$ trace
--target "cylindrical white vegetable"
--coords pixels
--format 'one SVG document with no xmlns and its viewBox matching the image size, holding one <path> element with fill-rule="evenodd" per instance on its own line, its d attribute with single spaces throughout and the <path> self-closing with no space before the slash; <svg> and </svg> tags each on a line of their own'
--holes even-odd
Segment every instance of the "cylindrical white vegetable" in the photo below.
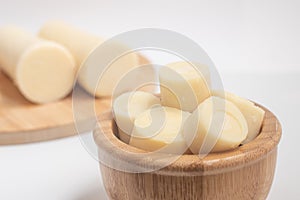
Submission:
<svg viewBox="0 0 300 200">
<path fill-rule="evenodd" d="M 45 24 L 41 29 L 39 35 L 40 37 L 58 42 L 58 43 L 62 44 L 69 49 L 76 59 L 77 67 L 78 68 L 82 65 L 90 53 L 99 45 L 105 40 L 97 36 L 90 34 L 65 23 L 58 21 L 52 21 Z M 98 97 L 105 96 L 112 96 L 113 91 L 122 77 L 132 69 L 138 67 L 139 61 L 138 55 L 134 53 L 130 53 L 123 56 L 118 59 L 112 64 L 109 67 L 99 81 L 97 87 L 98 74 L 94 72 L 96 72 L 100 65 L 94 64 L 85 66 L 79 75 L 78 79 L 79 83 L 83 86 L 85 90 L 89 92 L 89 93 Z M 115 44 L 115 48 L 124 49 L 125 47 L 120 44 Z M 112 52 L 104 52 L 109 54 Z"/>
<path fill-rule="evenodd" d="M 194 63 L 194 66 L 187 62 L 175 62 L 177 63 L 172 63 L 165 66 L 160 69 L 159 74 L 160 85 L 161 93 L 162 105 L 176 108 L 181 109 L 185 111 L 192 112 L 198 105 L 200 103 L 210 96 L 210 73 L 208 67 L 198 64 Z M 199 72 L 194 68 L 195 66 L 200 67 Z"/>
<path fill-rule="evenodd" d="M 245 138 L 246 138 L 248 130 L 246 121 L 240 110 L 231 102 L 221 98 L 217 97 L 210 97 L 200 104 L 197 108 L 187 120 L 183 129 L 187 144 L 190 144 L 190 149 L 194 154 L 214 152 L 219 152 L 229 150 L 238 147 Z"/>
<path fill-rule="evenodd" d="M 138 148 L 143 149 L 147 151 L 158 151 L 166 153 L 178 154 L 180 155 L 188 151 L 188 147 L 185 142 L 182 131 L 182 128 L 186 120 L 190 113 L 179 110 L 175 108 L 158 106 L 147 110 L 138 116 L 137 117 L 134 123 L 134 127 L 131 139 L 129 144 Z"/>
<path fill-rule="evenodd" d="M 71 90 L 74 82 L 75 72 L 75 63 L 73 57 L 68 50 L 61 45 L 53 42 L 42 40 L 17 27 L 11 26 L 0 28 L 0 67 L 15 83 L 23 95 L 29 100 L 36 103 L 45 103 L 57 100 L 66 96 Z"/>
<path fill-rule="evenodd" d="M 118 127 L 120 139 L 124 142 L 128 144 L 130 140 L 130 136 L 132 132 L 133 127 L 135 118 L 140 114 L 155 105 L 159 105 L 160 101 L 158 97 L 154 96 L 153 94 L 140 91 L 133 91 L 135 92 L 131 92 L 125 93 L 119 96 L 115 99 L 113 103 L 113 107 L 114 117 L 116 121 Z"/>
<path fill-rule="evenodd" d="M 65 23 L 61 21 L 50 21 L 45 23 L 40 30 L 39 35 L 40 37 L 57 42 L 65 46 L 73 55 L 78 69 L 80 66 L 91 52 L 93 50 L 104 41 L 104 39 L 89 33 Z"/>
<path fill-rule="evenodd" d="M 247 137 L 242 143 L 244 144 L 249 142 L 253 140 L 259 134 L 263 121 L 265 113 L 265 111 L 259 107 L 257 106 L 252 102 L 248 100 L 228 92 L 225 92 L 225 98 L 235 104 L 240 110 L 244 116 L 247 122 L 248 128 L 248 132 Z M 224 97 L 224 92 L 218 91 L 214 91 L 212 92 L 214 96 Z"/>
</svg>

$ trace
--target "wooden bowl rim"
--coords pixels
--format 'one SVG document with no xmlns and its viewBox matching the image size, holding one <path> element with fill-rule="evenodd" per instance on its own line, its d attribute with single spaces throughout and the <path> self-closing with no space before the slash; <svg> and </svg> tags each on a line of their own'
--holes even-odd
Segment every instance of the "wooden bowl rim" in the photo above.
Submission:
<svg viewBox="0 0 300 200">
<path fill-rule="evenodd" d="M 172 174 L 176 173 L 194 175 L 212 174 L 224 172 L 225 171 L 243 167 L 254 162 L 257 162 L 265 157 L 271 152 L 276 149 L 281 137 L 282 131 L 280 123 L 274 114 L 264 107 L 259 105 L 258 106 L 265 110 L 265 115 L 260 134 L 252 141 L 233 150 L 219 153 L 211 153 L 202 158 L 197 155 L 182 155 L 173 163 L 155 172 L 161 174 Z M 113 127 L 114 121 L 111 112 L 110 112 L 99 116 L 99 122 L 105 126 L 101 126 L 102 131 L 98 128 L 94 130 L 94 138 L 99 150 L 100 149 L 104 149 L 109 151 L 119 159 L 124 159 L 130 162 L 136 162 L 136 160 L 132 158 L 130 154 L 125 152 L 136 153 L 148 153 L 145 151 L 134 147 L 122 142 L 121 140 L 117 138 L 113 132 Z M 110 142 L 115 146 L 119 147 L 118 149 L 108 144 Z M 108 141 L 104 142 L 103 140 L 104 136 Z"/>
</svg>

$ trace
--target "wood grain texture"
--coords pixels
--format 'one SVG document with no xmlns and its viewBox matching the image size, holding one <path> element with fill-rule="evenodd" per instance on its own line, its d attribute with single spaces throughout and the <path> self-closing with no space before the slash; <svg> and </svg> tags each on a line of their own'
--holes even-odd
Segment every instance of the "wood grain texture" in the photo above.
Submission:
<svg viewBox="0 0 300 200">
<path fill-rule="evenodd" d="M 0 71 L 0 145 L 18 144 L 43 141 L 61 138 L 75 135 L 77 134 L 73 118 L 72 101 L 71 95 L 64 99 L 56 102 L 40 105 L 34 104 L 26 100 L 18 90 L 17 88 L 7 76 Z M 95 100 L 95 108 L 98 115 L 110 108 L 111 104 L 111 98 L 100 98 Z M 145 64 L 150 63 L 148 59 L 140 55 L 140 64 Z M 82 119 L 82 123 L 84 123 L 84 119 Z M 83 99 L 83 105 L 85 100 Z"/>
<path fill-rule="evenodd" d="M 0 145 L 17 144 L 42 141 L 60 138 L 75 135 L 77 134 L 74 123 L 72 105 L 72 100 L 71 96 L 59 101 L 47 104 L 40 105 L 34 104 L 26 100 L 8 78 L 0 71 L 0 141 Z M 110 103 L 108 99 L 95 99 L 99 113 L 110 108 Z"/>
<path fill-rule="evenodd" d="M 142 199 L 153 200 L 196 200 L 200 199 L 207 200 L 211 199 L 216 200 L 246 200 L 250 199 L 259 200 L 265 200 L 268 194 L 273 180 L 276 165 L 277 151 L 277 146 L 281 137 L 281 127 L 279 122 L 275 116 L 268 110 L 262 107 L 266 112 L 261 132 L 255 140 L 234 150 L 220 153 L 212 153 L 201 159 L 196 155 L 184 155 L 168 166 L 156 171 L 149 173 L 129 173 L 118 170 L 114 167 L 114 162 L 105 162 L 112 164 L 108 166 L 101 162 L 100 167 L 105 187 L 110 199 L 115 200 L 137 200 Z M 132 152 L 139 153 L 145 153 L 145 151 L 132 147 L 120 141 L 112 130 L 116 130 L 115 125 L 109 113 L 99 118 L 102 123 L 102 131 L 97 130 L 93 133 L 100 153 L 106 150 L 110 153 L 111 157 L 106 157 L 106 159 L 112 159 L 119 161 L 137 162 L 135 158 L 132 158 Z M 145 158 L 143 165 L 152 165 L 153 163 L 147 163 Z"/>
</svg>

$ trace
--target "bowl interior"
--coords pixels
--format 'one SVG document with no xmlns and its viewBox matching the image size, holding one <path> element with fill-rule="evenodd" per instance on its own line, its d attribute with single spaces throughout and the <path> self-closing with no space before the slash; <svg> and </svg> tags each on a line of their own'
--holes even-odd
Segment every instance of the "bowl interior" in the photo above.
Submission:
<svg viewBox="0 0 300 200">
<path fill-rule="evenodd" d="M 263 158 L 276 148 L 281 138 L 281 126 L 274 114 L 264 107 L 259 106 L 266 111 L 260 134 L 252 141 L 233 150 L 219 153 L 211 153 L 203 157 L 199 157 L 199 155 L 182 155 L 174 156 L 174 160 L 171 164 L 165 165 L 165 160 L 170 158 L 170 154 L 157 154 L 149 156 L 149 152 L 133 147 L 121 141 L 118 137 L 118 131 L 111 112 L 99 116 L 99 127 L 94 132 L 94 138 L 98 148 L 100 162 L 102 162 L 111 167 L 116 167 L 116 169 L 125 163 L 126 164 L 131 164 L 160 170 L 154 170 L 158 173 L 178 173 L 191 175 L 204 174 L 211 174 L 223 172 L 234 168 L 238 168 L 257 161 Z"/>
</svg>

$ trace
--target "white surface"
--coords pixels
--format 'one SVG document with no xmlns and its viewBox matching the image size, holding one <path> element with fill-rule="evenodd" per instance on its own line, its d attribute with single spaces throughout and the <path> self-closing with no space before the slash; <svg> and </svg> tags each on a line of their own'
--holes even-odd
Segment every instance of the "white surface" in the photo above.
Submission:
<svg viewBox="0 0 300 200">
<path fill-rule="evenodd" d="M 300 164 L 298 157 L 300 151 L 298 145 L 300 136 L 298 132 L 300 99 L 300 36 L 300 1 L 294 0 L 226 0 L 200 1 L 195 0 L 175 2 L 174 0 L 133 1 L 99 0 L 86 1 L 56 0 L 49 1 L 31 0 L 24 1 L 14 0 L 0 0 L 0 26 L 7 24 L 16 24 L 24 27 L 34 32 L 48 19 L 62 19 L 97 34 L 108 37 L 126 31 L 146 27 L 164 28 L 179 32 L 191 38 L 202 46 L 213 60 L 222 75 L 225 86 L 228 90 L 261 103 L 277 114 L 282 123 L 283 129 L 283 137 L 280 144 L 277 173 L 269 200 L 294 199 L 299 198 L 300 192 L 298 184 Z M 93 160 L 81 145 L 77 137 L 36 144 L 0 147 L 0 199 L 11 200 L 26 199 L 62 200 L 105 199 L 97 162 Z M 236 76 L 229 72 L 237 72 Z"/>
<path fill-rule="evenodd" d="M 103 188 L 97 163 L 85 150 L 81 145 L 77 137 L 73 137 L 54 141 L 27 145 L 0 147 L 0 199 L 7 200 L 39 200 L 41 199 L 48 200 L 105 200 L 106 196 Z"/>
<path fill-rule="evenodd" d="M 250 71 L 254 70 L 265 71 L 273 70 L 280 71 L 286 70 L 299 71 L 300 55 L 300 20 L 300 1 L 296 0 L 215 0 L 193 0 L 189 1 L 159 0 L 145 1 L 135 0 L 129 1 L 107 0 L 76 1 L 70 0 L 54 0 L 50 1 L 30 0 L 25 1 L 15 0 L 0 0 L 0 26 L 10 23 L 16 24 L 27 28 L 33 32 L 37 31 L 42 24 L 51 19 L 61 19 L 83 28 L 91 32 L 108 37 L 127 31 L 139 28 L 150 27 L 169 29 L 183 34 L 193 39 L 205 49 L 221 71 L 231 70 Z"/>
<path fill-rule="evenodd" d="M 49 200 L 83 200 L 106 199 L 97 162 L 87 153 L 77 137 L 48 142 L 24 145 L 10 146 L 4 146 L 0 147 L 0 199 L 11 200 L 26 199 L 36 200 L 40 199 Z M 298 185 L 300 162 L 297 158 L 300 152 L 298 143 L 300 139 L 298 126 L 299 122 L 300 102 L 300 73 L 288 73 L 284 74 L 280 73 L 268 74 L 264 73 L 260 74 L 256 73 L 250 74 L 229 74 L 225 73 L 223 76 L 224 86 L 230 91 L 255 100 L 268 108 L 276 114 L 282 123 L 283 131 L 283 136 L 279 146 L 279 150 L 278 161 L 275 180 L 268 200 L 297 199 L 300 195 L 300 191 Z"/>
</svg>

